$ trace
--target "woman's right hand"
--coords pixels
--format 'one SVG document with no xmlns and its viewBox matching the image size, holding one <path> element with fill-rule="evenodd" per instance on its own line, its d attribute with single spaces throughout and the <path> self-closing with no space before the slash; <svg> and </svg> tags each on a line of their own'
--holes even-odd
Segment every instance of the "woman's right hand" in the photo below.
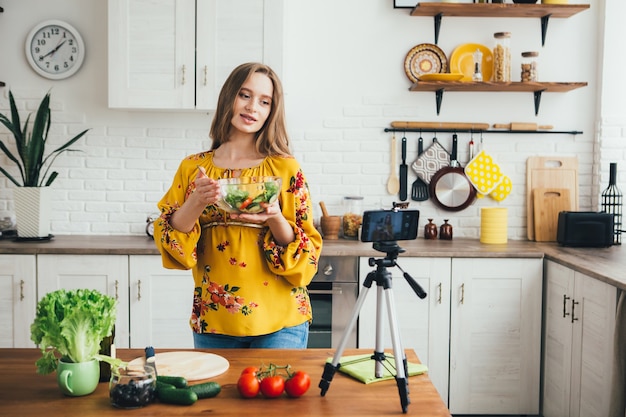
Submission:
<svg viewBox="0 0 626 417">
<path fill-rule="evenodd" d="M 202 204 L 203 206 L 215 204 L 220 198 L 220 187 L 217 180 L 208 177 L 203 167 L 198 167 L 198 172 L 195 181 L 195 190 L 189 198 L 197 201 L 195 202 Z"/>
</svg>

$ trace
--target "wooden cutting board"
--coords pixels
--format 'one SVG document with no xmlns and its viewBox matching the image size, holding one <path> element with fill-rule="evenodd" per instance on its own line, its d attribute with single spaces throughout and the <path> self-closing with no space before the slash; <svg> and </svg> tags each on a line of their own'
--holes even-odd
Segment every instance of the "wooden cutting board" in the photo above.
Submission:
<svg viewBox="0 0 626 417">
<path fill-rule="evenodd" d="M 189 381 L 196 381 L 211 378 L 221 374 L 227 371 L 229 367 L 229 361 L 221 356 L 210 353 L 195 351 L 172 351 L 172 352 L 155 353 L 157 374 L 167 376 L 179 376 L 183 377 Z M 129 362 L 129 366 L 142 366 L 145 362 L 145 357 L 140 357 Z"/>
<path fill-rule="evenodd" d="M 534 212 L 534 237 L 537 242 L 553 242 L 557 241 L 558 216 L 561 211 L 571 211 L 571 207 L 570 190 L 566 188 L 536 188 L 533 190 Z"/>
<path fill-rule="evenodd" d="M 534 201 L 533 190 L 538 188 L 557 189 L 569 189 L 570 203 L 569 211 L 578 211 L 578 161 L 577 157 L 534 156 L 528 158 L 527 163 L 526 199 L 527 203 L 527 234 L 529 240 L 534 240 L 535 225 L 534 218 Z"/>
</svg>

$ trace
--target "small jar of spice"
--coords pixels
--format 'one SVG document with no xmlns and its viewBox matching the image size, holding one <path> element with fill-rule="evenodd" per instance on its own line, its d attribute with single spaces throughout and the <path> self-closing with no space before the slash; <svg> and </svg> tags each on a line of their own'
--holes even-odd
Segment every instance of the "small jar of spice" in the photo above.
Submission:
<svg viewBox="0 0 626 417">
<path fill-rule="evenodd" d="M 526 52 L 522 52 L 521 55 L 522 59 L 521 64 L 521 82 L 534 82 L 538 81 L 537 71 L 538 69 L 538 57 L 539 53 L 535 51 L 530 51 Z"/>
</svg>

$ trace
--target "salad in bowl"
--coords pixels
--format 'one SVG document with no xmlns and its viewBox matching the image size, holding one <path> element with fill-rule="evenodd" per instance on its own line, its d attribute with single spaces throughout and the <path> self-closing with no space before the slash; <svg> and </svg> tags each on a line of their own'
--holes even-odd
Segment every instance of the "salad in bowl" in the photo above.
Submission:
<svg viewBox="0 0 626 417">
<path fill-rule="evenodd" d="M 282 183 L 282 178 L 275 176 L 255 176 L 251 177 L 226 178 L 218 180 L 220 187 L 222 199 L 218 200 L 217 205 L 224 210 L 230 213 L 249 213 L 254 214 L 262 212 L 266 207 L 276 201 L 280 192 Z"/>
</svg>

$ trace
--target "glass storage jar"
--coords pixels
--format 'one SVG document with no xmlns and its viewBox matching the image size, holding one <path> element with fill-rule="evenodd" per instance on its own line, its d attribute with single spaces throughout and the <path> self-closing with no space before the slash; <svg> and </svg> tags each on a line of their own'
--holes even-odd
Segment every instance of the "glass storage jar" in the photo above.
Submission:
<svg viewBox="0 0 626 417">
<path fill-rule="evenodd" d="M 156 397 L 156 374 L 153 368 L 146 366 L 138 366 L 136 367 L 120 368 L 112 367 L 109 388 L 110 402 L 115 408 L 130 409 L 141 408 L 153 402 Z"/>
<path fill-rule="evenodd" d="M 498 32 L 494 34 L 495 44 L 493 52 L 493 81 L 498 82 L 511 82 L 511 63 L 510 44 L 511 32 Z"/>
<path fill-rule="evenodd" d="M 358 239 L 358 232 L 362 222 L 363 208 L 362 209 L 363 201 L 363 197 L 359 196 L 346 196 L 344 199 L 343 231 L 344 239 Z"/>
<path fill-rule="evenodd" d="M 538 69 L 538 57 L 539 53 L 535 51 L 530 51 L 526 52 L 522 52 L 521 55 L 522 59 L 521 64 L 521 82 L 534 82 L 538 81 L 538 77 L 537 73 Z"/>
</svg>

